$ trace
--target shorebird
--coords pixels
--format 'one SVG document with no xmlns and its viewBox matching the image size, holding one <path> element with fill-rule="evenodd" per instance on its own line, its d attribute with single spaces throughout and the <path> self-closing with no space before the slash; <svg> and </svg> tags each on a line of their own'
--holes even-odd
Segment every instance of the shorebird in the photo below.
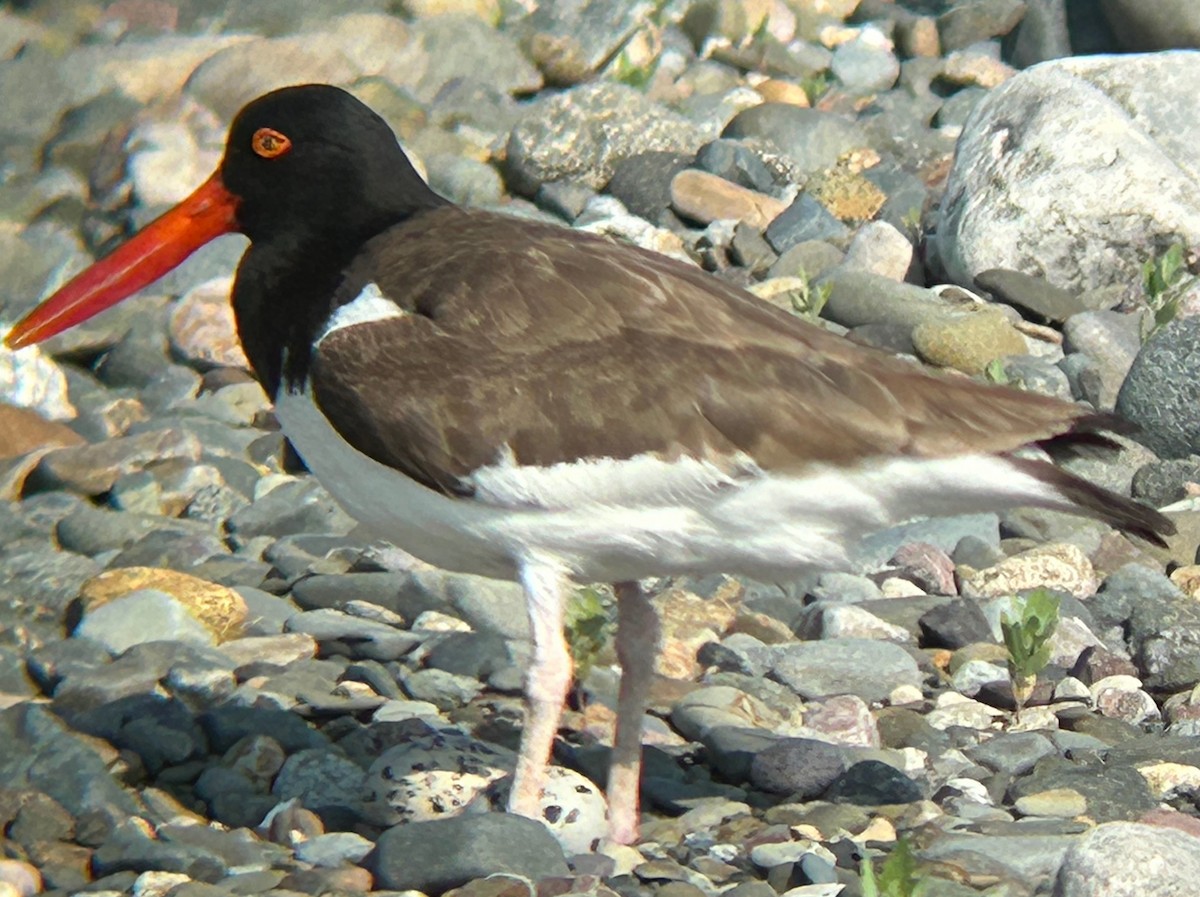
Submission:
<svg viewBox="0 0 1200 897">
<path fill-rule="evenodd" d="M 8 333 L 10 348 L 33 344 L 104 310 L 164 274 L 207 241 L 236 230 L 250 238 L 231 294 L 240 340 L 287 436 L 312 471 L 348 512 L 385 539 L 442 568 L 520 581 L 527 598 L 534 650 L 527 685 L 528 709 L 509 809 L 534 817 L 572 671 L 563 631 L 564 600 L 572 582 L 612 582 L 618 599 L 617 655 L 623 670 L 608 791 L 611 839 L 629 843 L 638 836 L 641 729 L 658 636 L 658 620 L 638 580 L 657 575 L 732 573 L 783 581 L 812 570 L 845 568 L 860 537 L 912 518 L 1034 505 L 1090 515 L 1153 541 L 1173 528 L 1165 516 L 1042 461 L 1014 454 L 1025 446 L 1099 443 L 1112 418 L 1071 403 L 971 381 L 932 375 L 901 359 L 846 341 L 681 261 L 562 227 L 457 207 L 426 186 L 382 119 L 348 93 L 330 86 L 308 85 L 277 90 L 249 103 L 234 119 L 218 171 L 184 201 L 58 291 Z"/>
</svg>

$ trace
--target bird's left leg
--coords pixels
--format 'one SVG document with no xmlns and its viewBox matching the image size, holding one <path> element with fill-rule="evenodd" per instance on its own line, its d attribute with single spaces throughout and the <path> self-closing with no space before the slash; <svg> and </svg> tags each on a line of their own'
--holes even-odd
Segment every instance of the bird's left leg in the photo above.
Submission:
<svg viewBox="0 0 1200 897">
<path fill-rule="evenodd" d="M 572 663 L 564 634 L 564 609 L 569 580 L 564 568 L 551 560 L 535 559 L 524 562 L 519 573 L 525 591 L 533 641 L 533 656 L 526 683 L 527 717 L 521 741 L 514 779 L 508 805 L 509 812 L 536 819 L 541 793 L 547 781 L 547 768 L 572 676 Z"/>
</svg>

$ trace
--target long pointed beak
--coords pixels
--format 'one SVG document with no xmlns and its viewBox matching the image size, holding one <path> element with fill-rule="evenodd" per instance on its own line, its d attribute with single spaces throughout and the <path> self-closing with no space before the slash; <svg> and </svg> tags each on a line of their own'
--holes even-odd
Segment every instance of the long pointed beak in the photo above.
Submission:
<svg viewBox="0 0 1200 897">
<path fill-rule="evenodd" d="M 112 253 L 83 271 L 17 323 L 4 339 L 5 345 L 14 350 L 40 342 L 88 319 L 123 300 L 176 267 L 195 251 L 218 236 L 237 230 L 236 214 L 238 199 L 224 187 L 218 172 L 179 204 L 152 222 Z"/>
</svg>

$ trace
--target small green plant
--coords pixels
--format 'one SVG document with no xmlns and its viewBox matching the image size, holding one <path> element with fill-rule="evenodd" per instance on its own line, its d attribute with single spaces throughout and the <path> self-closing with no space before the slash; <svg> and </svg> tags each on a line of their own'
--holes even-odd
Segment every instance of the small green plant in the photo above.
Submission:
<svg viewBox="0 0 1200 897">
<path fill-rule="evenodd" d="M 817 102 L 829 89 L 832 83 L 828 73 L 824 71 L 819 71 L 801 78 L 799 83 L 808 98 L 810 104 L 815 106 Z"/>
<path fill-rule="evenodd" d="M 863 897 L 913 897 L 920 882 L 916 872 L 916 861 L 906 838 L 900 838 L 884 862 L 877 877 L 871 859 L 864 857 L 861 862 L 860 873 Z"/>
<path fill-rule="evenodd" d="M 1176 241 L 1160 255 L 1145 262 L 1142 267 L 1143 284 L 1149 308 L 1154 312 L 1155 329 L 1161 328 L 1176 316 L 1182 296 L 1195 280 L 1187 268 L 1185 244 Z"/>
<path fill-rule="evenodd" d="M 901 223 L 907 231 L 909 237 L 913 240 L 914 244 L 918 244 L 922 235 L 922 215 L 921 208 L 917 206 L 913 206 L 901 217 Z"/>
<path fill-rule="evenodd" d="M 832 292 L 832 283 L 828 282 L 814 285 L 806 272 L 801 271 L 798 276 L 802 282 L 799 288 L 791 291 L 791 299 L 792 307 L 795 313 L 810 320 L 815 321 L 820 315 Z"/>
<path fill-rule="evenodd" d="M 996 358 L 989 362 L 985 367 L 983 373 L 985 378 L 988 382 L 1000 385 L 1006 385 L 1010 383 L 1010 378 L 1005 369 L 1004 361 L 1000 358 Z"/>
<path fill-rule="evenodd" d="M 611 636 L 613 628 L 609 606 L 602 593 L 591 587 L 586 587 L 576 591 L 568 602 L 565 617 L 565 634 L 575 667 L 577 681 L 582 681 L 595 663 L 600 653 Z"/>
<path fill-rule="evenodd" d="M 634 62 L 626 51 L 622 51 L 615 59 L 613 65 L 613 77 L 617 81 L 638 90 L 644 90 L 652 80 L 657 69 L 659 59 L 655 58 L 646 64 L 640 65 Z"/>
<path fill-rule="evenodd" d="M 1001 629 L 1007 654 L 1007 662 L 1018 719 L 1036 684 L 1037 678 L 1049 660 L 1050 640 L 1058 626 L 1060 598 L 1045 588 L 1031 591 L 1024 599 L 1014 599 L 1012 613 L 1003 613 L 1001 620 Z"/>
</svg>

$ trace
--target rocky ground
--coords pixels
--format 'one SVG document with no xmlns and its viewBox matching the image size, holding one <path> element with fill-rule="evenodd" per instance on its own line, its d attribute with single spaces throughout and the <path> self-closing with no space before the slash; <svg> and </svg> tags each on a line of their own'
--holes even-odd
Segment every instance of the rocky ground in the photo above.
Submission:
<svg viewBox="0 0 1200 897">
<path fill-rule="evenodd" d="M 1200 413 L 1200 303 L 1187 270 L 1200 237 L 1194 97 L 1200 54 L 1166 51 L 1200 42 L 1200 8 L 1190 2 L 1023 0 L 587 0 L 539 5 L 512 0 L 255 0 L 41 0 L 0 7 L 0 320 L 10 323 L 58 284 L 198 185 L 218 162 L 225 125 L 243 102 L 278 85 L 318 80 L 345 85 L 386 117 L 436 188 L 455 200 L 596 231 L 686 258 L 832 330 L 962 373 L 1116 410 L 1142 427 L 1115 457 L 1071 459 L 1072 470 L 1169 511 L 1181 532 L 1159 550 L 1092 523 L 1034 511 L 914 523 L 864 545 L 861 569 L 779 586 L 718 578 L 657 584 L 667 634 L 647 728 L 644 838 L 637 847 L 595 849 L 605 815 L 599 788 L 616 691 L 604 589 L 580 590 L 570 629 L 582 673 L 561 739 L 546 825 L 483 810 L 498 803 L 520 727 L 520 687 L 529 644 L 517 587 L 433 570 L 388 546 L 370 545 L 289 453 L 233 336 L 226 295 L 244 241 L 224 237 L 140 296 L 35 350 L 0 356 L 0 897 L 82 893 L 185 897 L 383 892 L 689 897 L 866 894 L 861 865 L 910 845 L 920 886 L 892 894 L 1086 897 L 1191 893 L 1200 875 L 1200 565 Z M 1028 708 L 1016 717 L 999 623 L 1016 596 L 1043 586 L 1061 595 L 1060 621 Z"/>
</svg>

